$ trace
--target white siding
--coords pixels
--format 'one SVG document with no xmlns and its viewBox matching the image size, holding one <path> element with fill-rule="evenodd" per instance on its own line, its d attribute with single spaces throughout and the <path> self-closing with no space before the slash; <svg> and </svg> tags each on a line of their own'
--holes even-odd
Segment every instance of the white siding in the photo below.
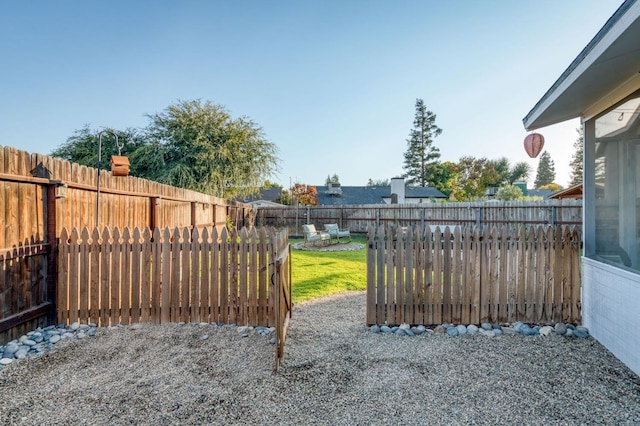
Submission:
<svg viewBox="0 0 640 426">
<path fill-rule="evenodd" d="M 591 334 L 610 351 L 638 375 L 640 375 L 640 275 L 636 274 L 587 258 L 583 258 L 582 301 L 582 316 L 584 325 L 589 328 Z"/>
</svg>

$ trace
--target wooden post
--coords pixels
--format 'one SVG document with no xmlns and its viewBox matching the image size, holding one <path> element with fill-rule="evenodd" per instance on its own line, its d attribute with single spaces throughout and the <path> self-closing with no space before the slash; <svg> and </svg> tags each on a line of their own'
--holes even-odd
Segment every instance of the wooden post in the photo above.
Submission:
<svg viewBox="0 0 640 426">
<path fill-rule="evenodd" d="M 57 282 L 57 270 L 58 254 L 57 239 L 56 200 L 56 184 L 51 184 L 47 186 L 46 197 L 46 236 L 49 247 L 49 256 L 47 266 L 47 276 L 46 280 L 47 296 L 47 301 L 51 303 L 51 307 L 47 319 L 50 324 L 54 324 L 56 320 Z"/>
<path fill-rule="evenodd" d="M 150 211 L 149 218 L 149 228 L 153 231 L 157 226 L 158 228 L 158 212 L 157 207 L 159 204 L 159 197 L 149 197 L 149 213 Z"/>
<path fill-rule="evenodd" d="M 196 217 L 197 202 L 191 202 L 190 205 L 190 221 L 191 229 L 195 229 L 197 224 Z"/>
</svg>

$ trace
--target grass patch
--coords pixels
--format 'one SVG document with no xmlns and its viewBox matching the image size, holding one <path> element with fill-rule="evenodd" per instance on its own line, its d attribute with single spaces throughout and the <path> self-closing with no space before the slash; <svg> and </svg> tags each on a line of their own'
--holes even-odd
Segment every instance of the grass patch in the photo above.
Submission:
<svg viewBox="0 0 640 426">
<path fill-rule="evenodd" d="M 337 252 L 323 252 L 292 250 L 292 288 L 293 302 L 296 303 L 348 290 L 366 290 L 366 248 L 361 250 Z M 366 244 L 366 236 L 353 236 L 353 242 Z M 301 240 L 291 241 L 292 245 Z"/>
</svg>

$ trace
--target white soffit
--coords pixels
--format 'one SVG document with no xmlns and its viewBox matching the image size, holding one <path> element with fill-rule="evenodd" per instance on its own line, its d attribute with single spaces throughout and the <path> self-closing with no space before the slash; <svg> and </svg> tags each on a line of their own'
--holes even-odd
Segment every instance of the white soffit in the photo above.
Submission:
<svg viewBox="0 0 640 426">
<path fill-rule="evenodd" d="M 593 114 L 597 104 L 603 110 L 632 92 L 634 87 L 640 89 L 640 0 L 627 0 L 620 7 L 527 115 L 523 120 L 526 130 L 533 130 L 585 115 L 586 113 Z M 614 92 L 619 92 L 622 87 L 626 91 L 613 99 L 609 99 Z M 607 105 L 601 105 L 605 98 Z"/>
</svg>

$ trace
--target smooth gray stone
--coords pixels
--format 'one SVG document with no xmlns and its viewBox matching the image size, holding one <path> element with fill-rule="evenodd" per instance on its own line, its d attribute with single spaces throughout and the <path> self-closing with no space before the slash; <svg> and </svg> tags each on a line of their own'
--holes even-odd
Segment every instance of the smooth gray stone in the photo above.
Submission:
<svg viewBox="0 0 640 426">
<path fill-rule="evenodd" d="M 424 333 L 426 331 L 426 327 L 423 325 L 418 325 L 416 328 L 419 332 Z"/>
<path fill-rule="evenodd" d="M 574 330 L 577 328 L 572 324 L 569 323 L 567 324 L 566 325 L 568 329 Z"/>
<path fill-rule="evenodd" d="M 456 327 L 450 327 L 446 329 L 446 334 L 453 337 L 458 336 L 459 333 Z"/>
<path fill-rule="evenodd" d="M 589 329 L 587 327 L 581 326 L 577 326 L 576 329 L 577 330 L 583 331 L 584 332 L 588 334 L 589 334 Z"/>
<path fill-rule="evenodd" d="M 415 333 L 410 329 L 403 329 L 404 333 L 408 336 L 413 337 L 415 336 Z"/>
<path fill-rule="evenodd" d="M 570 328 L 567 328 L 567 330 L 565 334 L 566 337 L 570 337 L 574 335 L 574 330 Z"/>
<path fill-rule="evenodd" d="M 470 334 L 474 334 L 478 333 L 478 329 L 479 330 L 477 326 L 473 324 L 471 324 L 467 326 L 467 333 Z"/>
<path fill-rule="evenodd" d="M 493 332 L 495 336 L 502 335 L 503 333 L 503 332 L 502 328 L 496 328 L 492 330 L 489 330 Z"/>
<path fill-rule="evenodd" d="M 435 327 L 434 332 L 437 333 L 444 333 L 446 332 L 446 328 L 442 325 L 439 325 Z"/>
<path fill-rule="evenodd" d="M 583 330 L 577 328 L 577 329 L 573 331 L 574 336 L 575 336 L 579 338 L 585 339 L 589 337 L 589 334 Z"/>
<path fill-rule="evenodd" d="M 496 335 L 495 330 L 491 329 L 489 330 L 485 329 L 481 329 L 480 331 L 479 329 L 480 334 L 487 337 L 495 337 Z"/>
<path fill-rule="evenodd" d="M 81 331 L 76 334 L 76 338 L 79 339 L 83 339 L 87 336 L 86 335 L 85 333 Z"/>
<path fill-rule="evenodd" d="M 560 335 L 564 335 L 565 334 L 567 330 L 567 326 L 563 323 L 556 323 L 554 327 L 555 332 Z"/>
<path fill-rule="evenodd" d="M 485 322 L 481 324 L 481 328 L 485 330 L 492 330 L 493 328 L 493 326 L 489 323 Z"/>
<path fill-rule="evenodd" d="M 69 329 L 73 331 L 77 330 L 78 328 L 79 330 L 80 324 L 78 322 L 74 322 L 74 323 L 70 325 Z"/>
<path fill-rule="evenodd" d="M 392 332 L 391 328 L 386 325 L 384 325 L 380 327 L 380 331 L 385 334 L 392 333 Z"/>
<path fill-rule="evenodd" d="M 16 359 L 24 359 L 28 353 L 30 351 L 23 349 L 19 349 L 14 355 Z"/>
<path fill-rule="evenodd" d="M 36 343 L 36 342 L 30 339 L 27 339 L 22 342 L 25 345 L 30 347 L 35 345 Z"/>
<path fill-rule="evenodd" d="M 518 334 L 518 333 L 514 328 L 510 327 L 503 327 L 502 330 L 504 334 L 515 335 L 513 334 Z"/>
<path fill-rule="evenodd" d="M 49 340 L 50 343 L 54 344 L 58 342 L 61 338 L 61 336 L 59 335 L 52 335 L 50 339 Z"/>
<path fill-rule="evenodd" d="M 467 334 L 467 327 L 465 325 L 459 324 L 461 325 L 456 326 L 456 328 L 458 332 L 459 335 Z"/>
<path fill-rule="evenodd" d="M 374 324 L 370 327 L 370 331 L 374 333 L 380 333 L 380 328 L 379 326 Z"/>
<path fill-rule="evenodd" d="M 0 365 L 7 365 L 13 362 L 15 360 L 12 358 L 7 358 L 5 357 L 0 359 Z"/>
</svg>

